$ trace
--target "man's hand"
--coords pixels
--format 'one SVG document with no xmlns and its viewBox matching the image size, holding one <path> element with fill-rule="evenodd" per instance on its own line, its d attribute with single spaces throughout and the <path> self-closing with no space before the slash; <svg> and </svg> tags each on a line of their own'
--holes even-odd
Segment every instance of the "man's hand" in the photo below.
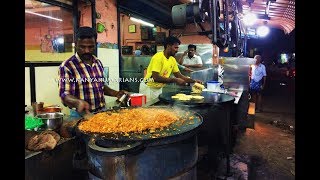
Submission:
<svg viewBox="0 0 320 180">
<path fill-rule="evenodd" d="M 193 70 L 187 67 L 186 66 L 183 70 L 187 72 L 193 72 Z"/>
<path fill-rule="evenodd" d="M 183 60 L 184 56 L 186 56 L 188 52 L 188 50 L 184 51 L 184 52 L 179 58 L 177 61 L 181 66 L 183 64 Z"/>
<path fill-rule="evenodd" d="M 195 79 L 194 80 L 195 82 L 203 85 L 204 83 L 202 81 Z"/>
<path fill-rule="evenodd" d="M 116 95 L 117 98 L 121 98 L 124 94 L 130 94 L 128 92 L 124 90 L 121 90 L 117 92 Z"/>
<path fill-rule="evenodd" d="M 68 106 L 70 108 L 76 108 L 77 112 L 81 113 L 83 113 L 81 112 L 90 113 L 90 107 L 89 103 L 83 100 L 79 99 L 72 95 L 66 95 L 64 99 L 63 100 L 63 104 Z"/>
<path fill-rule="evenodd" d="M 187 82 L 184 80 L 180 78 L 174 78 L 174 82 L 179 85 L 184 86 L 185 86 Z"/>
<path fill-rule="evenodd" d="M 76 111 L 80 113 L 84 111 L 85 111 L 85 113 L 89 114 L 90 113 L 89 109 L 90 107 L 89 103 L 83 100 L 78 100 L 78 103 L 76 109 L 78 110 Z"/>
<path fill-rule="evenodd" d="M 184 51 L 183 56 L 187 55 L 189 50 L 185 50 L 187 51 Z"/>
</svg>

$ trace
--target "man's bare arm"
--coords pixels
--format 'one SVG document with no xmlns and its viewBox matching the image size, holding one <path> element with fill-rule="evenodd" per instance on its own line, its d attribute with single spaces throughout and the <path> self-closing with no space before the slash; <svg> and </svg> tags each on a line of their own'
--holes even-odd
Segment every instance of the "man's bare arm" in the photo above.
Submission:
<svg viewBox="0 0 320 180">
<path fill-rule="evenodd" d="M 186 56 L 188 52 L 188 50 L 184 51 L 184 52 L 177 61 L 180 65 L 182 65 L 184 60 L 184 58 L 183 60 L 184 56 Z"/>
<path fill-rule="evenodd" d="M 186 82 L 188 83 L 192 83 L 196 82 L 196 81 L 190 78 L 183 75 L 179 72 L 174 72 L 176 73 L 173 73 L 176 78 L 178 78 L 182 79 Z"/>
<path fill-rule="evenodd" d="M 190 68 L 191 67 L 195 68 L 199 68 L 203 67 L 203 64 L 194 64 L 190 65 L 186 64 L 182 64 L 185 66 Z"/>
<path fill-rule="evenodd" d="M 152 78 L 153 78 L 155 82 L 164 83 L 177 83 L 179 85 L 185 85 L 186 82 L 183 79 L 175 77 L 176 78 L 168 78 L 160 76 L 158 72 L 154 72 L 153 70 L 152 74 Z"/>
<path fill-rule="evenodd" d="M 105 85 L 104 86 L 104 95 L 111 96 L 119 98 L 124 94 L 128 94 L 128 92 L 123 90 L 117 91 L 112 89 Z"/>
<path fill-rule="evenodd" d="M 62 103 L 66 105 L 70 108 L 76 108 L 78 112 L 82 112 L 85 111 L 86 113 L 90 113 L 89 110 L 90 106 L 89 103 L 83 100 L 79 99 L 72 95 L 66 95 L 62 101 L 64 102 Z"/>
</svg>

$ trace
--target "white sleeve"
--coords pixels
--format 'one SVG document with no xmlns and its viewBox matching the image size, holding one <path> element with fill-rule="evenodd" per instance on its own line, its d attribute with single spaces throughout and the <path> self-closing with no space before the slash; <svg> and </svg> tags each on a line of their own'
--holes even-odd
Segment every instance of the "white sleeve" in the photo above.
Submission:
<svg viewBox="0 0 320 180">
<path fill-rule="evenodd" d="M 201 57 L 199 56 L 197 56 L 197 64 L 203 64 L 202 61 Z"/>
<path fill-rule="evenodd" d="M 183 61 L 182 65 L 189 65 L 190 64 L 188 58 L 187 60 L 187 56 L 185 56 L 183 57 Z"/>
</svg>

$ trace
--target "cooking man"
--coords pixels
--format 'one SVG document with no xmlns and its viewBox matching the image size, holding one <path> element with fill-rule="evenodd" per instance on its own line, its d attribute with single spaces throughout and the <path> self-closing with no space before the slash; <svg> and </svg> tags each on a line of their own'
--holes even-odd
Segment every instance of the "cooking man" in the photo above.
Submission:
<svg viewBox="0 0 320 180">
<path fill-rule="evenodd" d="M 158 97 L 162 92 L 162 88 L 168 83 L 175 83 L 179 85 L 184 86 L 188 85 L 188 83 L 192 83 L 196 82 L 196 81 L 181 74 L 179 70 L 177 62 L 174 56 L 178 51 L 179 46 L 181 43 L 179 39 L 172 36 L 170 36 L 165 39 L 164 46 L 164 51 L 156 53 L 152 58 L 148 66 L 146 76 L 145 74 L 144 80 L 140 84 L 139 92 L 146 95 L 148 101 L 150 101 L 158 98 Z M 175 77 L 170 77 L 172 73 Z"/>
<path fill-rule="evenodd" d="M 112 96 L 120 98 L 124 94 L 128 92 L 124 91 L 117 91 L 110 88 L 105 84 L 104 74 L 103 76 L 104 69 L 102 64 L 100 60 L 95 56 L 93 54 L 96 47 L 96 34 L 94 30 L 90 27 L 80 27 L 76 34 L 76 53 L 71 57 L 63 62 L 62 63 L 59 68 L 59 95 L 64 105 L 68 106 L 70 108 L 75 108 L 76 110 L 70 109 L 70 116 L 77 117 L 81 114 L 99 111 L 100 110 L 104 110 L 106 105 L 104 95 Z"/>
</svg>

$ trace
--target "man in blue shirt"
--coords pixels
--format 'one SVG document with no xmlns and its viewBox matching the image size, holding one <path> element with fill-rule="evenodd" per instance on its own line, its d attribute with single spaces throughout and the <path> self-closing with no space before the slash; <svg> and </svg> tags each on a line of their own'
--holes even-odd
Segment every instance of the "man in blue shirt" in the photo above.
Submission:
<svg viewBox="0 0 320 180">
<path fill-rule="evenodd" d="M 252 95 L 253 101 L 256 105 L 256 112 L 261 112 L 262 110 L 262 98 L 261 93 L 264 88 L 265 88 L 266 80 L 266 70 L 265 66 L 261 63 L 262 61 L 262 59 L 260 55 L 257 55 L 253 58 L 257 61 L 256 62 L 255 64 L 251 66 L 250 77 L 250 94 Z"/>
</svg>

